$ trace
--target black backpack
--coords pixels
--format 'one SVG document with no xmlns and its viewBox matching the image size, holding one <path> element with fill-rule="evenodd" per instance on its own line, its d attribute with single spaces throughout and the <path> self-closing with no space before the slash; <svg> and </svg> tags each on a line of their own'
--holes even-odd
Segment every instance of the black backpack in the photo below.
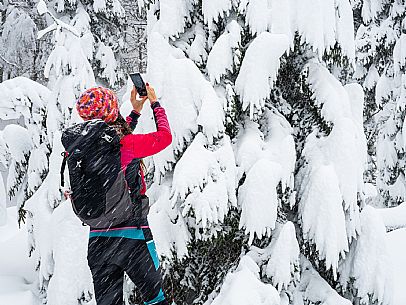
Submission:
<svg viewBox="0 0 406 305">
<path fill-rule="evenodd" d="M 71 191 L 71 199 L 74 212 L 80 218 L 83 223 L 95 228 L 107 228 L 118 225 L 132 218 L 137 217 L 135 209 L 141 200 L 140 191 L 141 187 L 140 160 L 134 159 L 131 167 L 127 167 L 126 176 L 121 169 L 120 154 L 120 139 L 115 130 L 101 120 L 90 120 L 65 129 L 62 134 L 62 143 L 65 149 L 61 170 L 61 183 L 64 187 L 63 173 L 67 162 L 69 172 Z"/>
</svg>

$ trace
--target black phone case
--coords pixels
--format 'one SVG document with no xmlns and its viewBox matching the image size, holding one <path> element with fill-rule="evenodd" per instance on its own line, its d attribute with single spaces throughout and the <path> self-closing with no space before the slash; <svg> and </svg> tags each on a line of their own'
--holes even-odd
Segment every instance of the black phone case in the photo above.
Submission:
<svg viewBox="0 0 406 305">
<path fill-rule="evenodd" d="M 141 73 L 133 73 L 135 74 L 130 74 L 130 77 L 137 91 L 140 96 L 147 96 L 147 93 L 145 84 L 140 74 Z"/>
</svg>

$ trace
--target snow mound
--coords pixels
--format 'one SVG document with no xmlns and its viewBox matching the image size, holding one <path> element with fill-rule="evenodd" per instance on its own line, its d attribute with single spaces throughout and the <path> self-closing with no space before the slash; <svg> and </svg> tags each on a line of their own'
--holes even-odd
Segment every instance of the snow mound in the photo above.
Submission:
<svg viewBox="0 0 406 305">
<path fill-rule="evenodd" d="M 277 34 L 283 34 L 289 37 L 289 45 L 293 47 L 294 35 L 295 31 L 300 34 L 302 42 L 309 44 L 321 59 L 324 53 L 329 51 L 334 48 L 337 43 L 340 46 L 343 53 L 354 65 L 355 59 L 354 25 L 352 7 L 349 0 L 326 0 L 322 1 L 302 0 L 288 0 L 284 1 L 274 0 L 265 1 L 261 0 L 243 1 L 239 2 L 238 11 L 246 16 L 246 24 L 253 35 L 258 35 L 266 31 Z"/>
<path fill-rule="evenodd" d="M 24 224 L 19 228 L 17 221 L 18 214 L 16 207 L 11 207 L 7 209 L 7 221 L 2 227 L 0 224 L 0 247 L 2 250 L 0 253 L 0 304 L 9 305 L 7 304 L 18 305 L 35 305 L 39 304 L 39 300 L 34 295 L 31 290 L 35 284 L 35 257 L 28 257 L 29 250 L 27 240 L 27 229 Z"/>
<path fill-rule="evenodd" d="M 81 298 L 85 299 L 84 304 L 95 304 L 91 272 L 90 271 L 87 262 L 87 249 L 89 228 L 83 226 L 72 210 L 71 204 L 68 200 L 54 210 L 49 225 L 52 229 L 49 236 L 53 247 L 52 252 L 52 260 L 47 263 L 52 264 L 53 272 L 48 287 L 48 302 L 51 304 L 72 304 Z M 84 295 L 80 295 L 81 291 L 85 291 Z M 70 290 L 65 288 L 70 286 Z"/>
<path fill-rule="evenodd" d="M 363 186 L 363 174 L 366 163 L 367 150 L 366 143 L 366 138 L 362 127 L 363 117 L 362 109 L 363 109 L 364 98 L 361 87 L 356 84 L 346 85 L 344 88 L 339 81 L 324 67 L 318 63 L 309 63 L 309 76 L 308 81 L 317 105 L 321 108 L 321 113 L 326 120 L 332 122 L 334 126 L 329 136 L 320 140 L 316 147 L 320 146 L 326 159 L 330 160 L 334 163 L 345 205 L 345 209 L 356 206 L 357 192 L 362 192 Z"/>
<path fill-rule="evenodd" d="M 374 20 L 378 13 L 381 12 L 384 2 L 375 0 L 369 0 L 363 2 L 361 14 L 364 22 L 368 23 L 373 20 Z"/>
<path fill-rule="evenodd" d="M 406 304 L 406 295 L 404 292 L 405 283 L 406 265 L 406 248 L 405 244 L 406 236 L 406 229 L 399 229 L 386 234 L 386 241 L 389 255 L 394 267 L 393 270 L 394 291 L 393 296 L 393 305 L 401 305 Z"/>
<path fill-rule="evenodd" d="M 246 19 L 246 24 L 248 24 L 250 30 L 253 35 L 262 33 L 267 30 L 269 26 L 269 22 L 271 11 L 267 1 L 257 0 L 249 1 L 241 1 L 240 6 L 240 11 L 245 13 Z"/>
<path fill-rule="evenodd" d="M 387 208 L 377 209 L 377 211 L 380 215 L 386 227 L 386 228 L 391 230 L 406 227 L 406 203 L 403 203 L 398 206 L 390 208 Z"/>
<path fill-rule="evenodd" d="M 20 229 L 17 221 L 18 217 L 18 212 L 16 207 L 9 207 L 7 210 L 7 220 L 4 226 L 0 226 L 0 246 L 2 250 L 0 253 L 0 276 L 10 276 L 22 278 L 28 283 L 32 283 L 34 279 L 35 260 L 28 257 L 29 250 L 27 244 L 27 229 L 23 223 Z"/>
<path fill-rule="evenodd" d="M 83 297 L 89 304 L 96 304 L 92 298 L 93 290 L 91 274 L 87 262 L 87 249 L 89 228 L 82 226 L 81 222 L 73 212 L 70 201 L 64 201 L 57 207 L 54 210 L 50 209 L 49 201 L 53 202 L 53 198 L 47 199 L 49 195 L 53 196 L 48 179 L 54 179 L 49 175 L 42 185 L 26 203 L 25 208 L 29 211 L 29 215 L 34 215 L 37 217 L 27 219 L 28 230 L 32 230 L 36 240 L 29 240 L 30 246 L 34 249 L 39 263 L 40 260 L 39 271 L 36 275 L 39 287 L 43 289 L 47 286 L 47 298 L 50 304 L 57 304 L 66 305 L 74 303 Z"/>
<path fill-rule="evenodd" d="M 237 269 L 233 272 L 228 274 L 226 277 L 219 294 L 212 303 L 206 302 L 206 305 L 280 305 L 280 298 L 278 292 L 272 285 L 261 282 L 259 275 L 259 268 L 252 258 L 246 255 L 247 256 L 242 257 Z"/>
<path fill-rule="evenodd" d="M 203 188 L 204 184 L 207 183 L 209 173 L 213 164 L 217 163 L 216 159 L 213 153 L 205 148 L 207 141 L 205 137 L 202 133 L 198 133 L 177 164 L 174 171 L 173 183 L 172 190 L 175 197 L 179 195 L 181 200 L 184 200 L 186 196 L 195 186 L 198 187 Z"/>
</svg>

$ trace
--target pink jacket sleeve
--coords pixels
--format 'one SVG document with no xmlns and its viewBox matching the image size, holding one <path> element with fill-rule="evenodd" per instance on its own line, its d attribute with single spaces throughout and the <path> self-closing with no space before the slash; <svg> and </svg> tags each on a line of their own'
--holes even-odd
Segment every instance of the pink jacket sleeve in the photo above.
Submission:
<svg viewBox="0 0 406 305">
<path fill-rule="evenodd" d="M 146 134 L 133 134 L 124 136 L 121 141 L 122 149 L 126 151 L 131 151 L 132 158 L 141 158 L 153 155 L 161 151 L 171 144 L 172 140 L 172 136 L 167 117 L 164 108 L 160 106 L 159 102 L 156 102 L 150 106 L 154 109 L 153 110 L 157 131 Z M 127 122 L 131 123 L 131 115 L 127 118 Z"/>
</svg>

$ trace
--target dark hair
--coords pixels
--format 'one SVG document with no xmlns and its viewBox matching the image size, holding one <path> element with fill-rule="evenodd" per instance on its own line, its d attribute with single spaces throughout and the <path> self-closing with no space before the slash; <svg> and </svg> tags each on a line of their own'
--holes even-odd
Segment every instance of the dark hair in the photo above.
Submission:
<svg viewBox="0 0 406 305">
<path fill-rule="evenodd" d="M 119 113 L 117 118 L 116 121 L 107 124 L 111 125 L 114 129 L 115 128 L 121 138 L 126 135 L 132 134 L 132 129 L 120 113 Z"/>
</svg>

